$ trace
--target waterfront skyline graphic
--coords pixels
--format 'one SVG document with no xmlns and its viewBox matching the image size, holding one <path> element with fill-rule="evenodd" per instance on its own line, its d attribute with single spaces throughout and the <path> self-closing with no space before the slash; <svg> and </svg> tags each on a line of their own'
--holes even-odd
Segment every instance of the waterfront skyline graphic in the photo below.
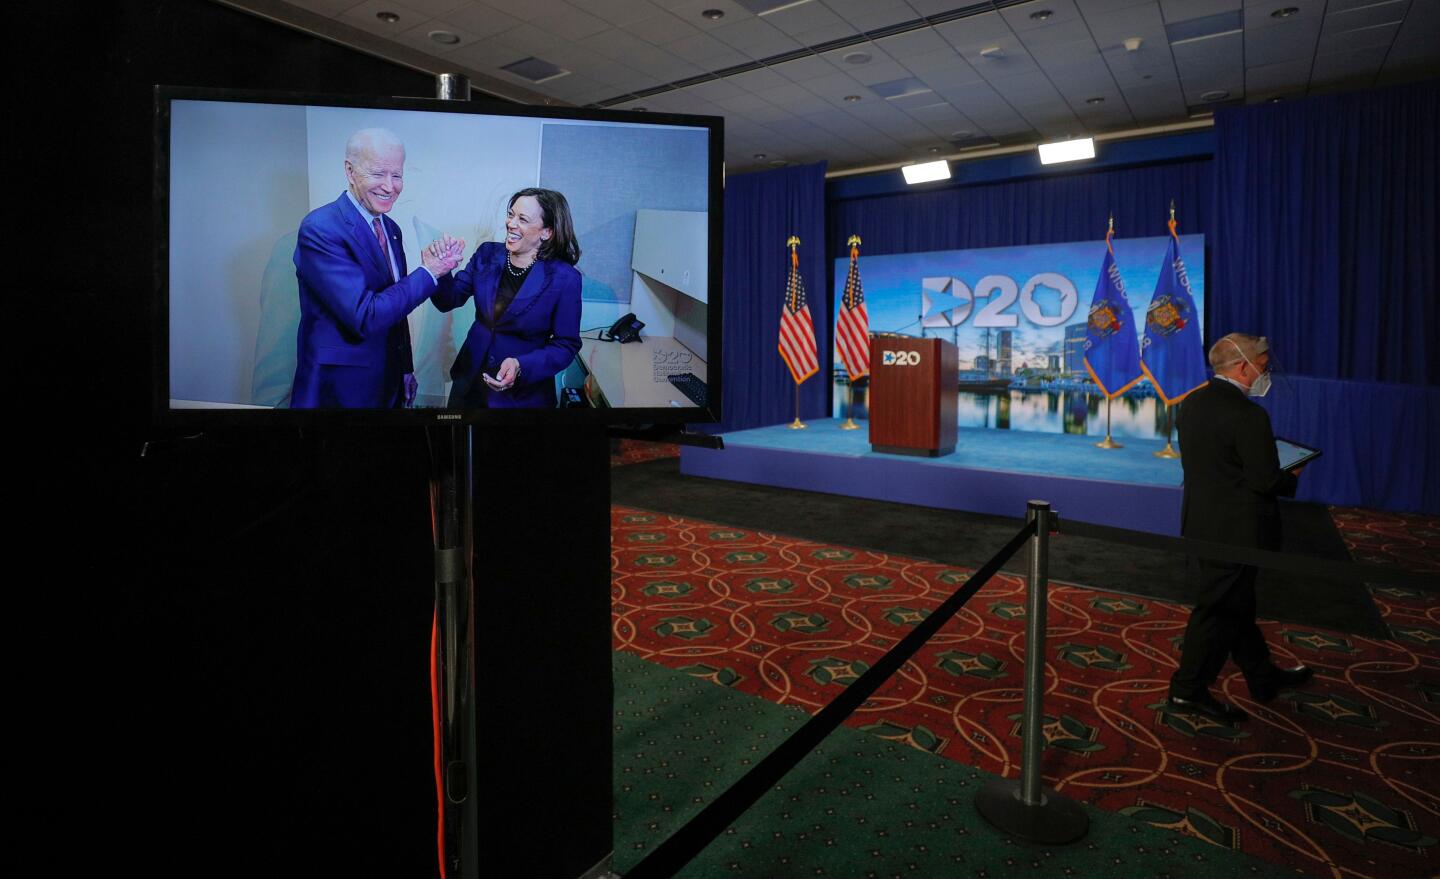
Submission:
<svg viewBox="0 0 1440 879">
<path fill-rule="evenodd" d="M 1085 242 L 870 256 L 860 255 L 860 266 L 872 332 L 944 338 L 958 345 L 961 370 L 977 370 L 976 358 L 986 354 L 985 330 L 989 329 L 990 358 L 998 358 L 999 331 L 1010 330 L 1010 373 L 1025 367 L 1046 370 L 1055 355 L 1065 369 L 1065 327 L 1085 324 L 1104 256 L 1105 242 L 1101 239 Z M 1133 320 L 1131 328 L 1139 338 L 1170 237 L 1113 238 L 1115 255 Z M 1180 248 L 1203 329 L 1205 284 L 1204 235 L 1180 235 Z M 837 310 L 848 268 L 848 257 L 836 259 L 834 296 Z M 998 302 L 1014 293 L 1009 304 Z"/>
</svg>

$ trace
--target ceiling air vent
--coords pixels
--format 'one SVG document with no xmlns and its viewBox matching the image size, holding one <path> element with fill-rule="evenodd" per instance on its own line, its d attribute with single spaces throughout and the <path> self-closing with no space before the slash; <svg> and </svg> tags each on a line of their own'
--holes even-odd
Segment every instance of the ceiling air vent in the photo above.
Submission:
<svg viewBox="0 0 1440 879">
<path fill-rule="evenodd" d="M 534 57 L 529 57 L 504 65 L 501 69 L 528 80 L 533 83 L 540 84 L 571 73 L 551 63 Z"/>
</svg>

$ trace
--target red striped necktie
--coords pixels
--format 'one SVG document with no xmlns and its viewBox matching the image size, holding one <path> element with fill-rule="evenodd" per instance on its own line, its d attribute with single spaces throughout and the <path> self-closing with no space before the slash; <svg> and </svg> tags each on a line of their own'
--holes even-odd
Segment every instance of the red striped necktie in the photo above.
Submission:
<svg viewBox="0 0 1440 879">
<path fill-rule="evenodd" d="M 389 252 L 384 231 L 382 227 L 381 219 L 377 217 L 372 220 L 372 226 L 384 261 L 389 275 L 394 281 L 394 273 L 391 265 Z"/>
</svg>

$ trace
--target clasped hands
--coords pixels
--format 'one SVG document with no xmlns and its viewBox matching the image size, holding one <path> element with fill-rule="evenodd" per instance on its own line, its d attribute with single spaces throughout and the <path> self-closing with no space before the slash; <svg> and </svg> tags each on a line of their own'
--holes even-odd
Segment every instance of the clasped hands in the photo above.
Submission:
<svg viewBox="0 0 1440 879">
<path fill-rule="evenodd" d="M 425 267 L 438 277 L 450 272 L 462 262 L 465 243 L 463 239 L 456 239 L 447 234 L 441 238 L 431 242 L 422 252 L 422 261 Z"/>
</svg>

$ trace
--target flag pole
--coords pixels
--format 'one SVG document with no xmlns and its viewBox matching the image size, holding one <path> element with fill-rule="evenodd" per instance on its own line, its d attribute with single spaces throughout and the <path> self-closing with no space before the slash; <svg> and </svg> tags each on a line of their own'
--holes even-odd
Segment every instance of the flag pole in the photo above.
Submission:
<svg viewBox="0 0 1440 879">
<path fill-rule="evenodd" d="M 1107 393 L 1106 400 L 1106 437 L 1095 445 L 1101 449 L 1120 449 L 1124 446 L 1114 440 L 1111 433 L 1111 408 L 1114 398 Z M 1113 234 L 1113 213 L 1109 216 L 1106 241 L 1108 248 Z"/>
<path fill-rule="evenodd" d="M 807 429 L 808 425 L 801 421 L 800 416 L 800 382 L 795 382 L 795 417 L 793 422 L 788 425 L 789 429 Z M 787 244 L 791 250 L 792 266 L 796 258 L 796 248 L 801 242 L 798 236 L 792 235 L 787 240 Z"/>
<path fill-rule="evenodd" d="M 1174 427 L 1174 407 L 1167 402 L 1163 402 L 1166 407 L 1166 443 L 1163 449 L 1153 453 L 1156 457 L 1164 459 L 1172 459 L 1182 457 L 1174 447 L 1171 440 Z M 1175 222 L 1175 202 L 1171 198 L 1170 205 L 1170 221 L 1172 230 Z"/>
<path fill-rule="evenodd" d="M 853 420 L 854 404 L 854 379 L 849 377 L 847 368 L 848 406 L 846 420 L 840 425 L 839 430 L 856 430 L 861 426 Z M 855 250 L 861 242 L 859 235 L 851 235 L 847 242 L 852 249 L 852 263 L 855 257 Z"/>
<path fill-rule="evenodd" d="M 1111 405 L 1113 402 L 1113 398 L 1107 397 L 1106 404 L 1106 422 L 1107 430 L 1105 438 L 1102 441 L 1095 444 L 1097 447 L 1105 449 L 1118 449 L 1123 448 L 1123 445 L 1115 441 L 1111 434 Z"/>
</svg>

